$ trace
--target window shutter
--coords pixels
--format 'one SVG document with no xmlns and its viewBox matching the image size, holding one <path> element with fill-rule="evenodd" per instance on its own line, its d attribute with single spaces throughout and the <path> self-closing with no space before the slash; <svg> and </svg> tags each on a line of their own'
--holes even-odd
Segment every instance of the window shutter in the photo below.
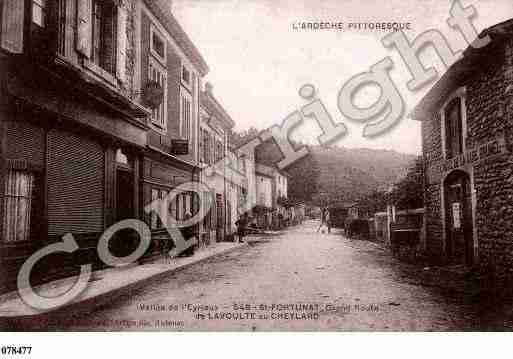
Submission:
<svg viewBox="0 0 513 359">
<path fill-rule="evenodd" d="M 127 37 L 127 10 L 122 6 L 118 7 L 117 30 L 117 48 L 116 75 L 120 81 L 125 82 L 126 80 L 126 59 Z"/>
<path fill-rule="evenodd" d="M 1 47 L 13 53 L 22 53 L 23 51 L 24 16 L 24 10 L 25 2 L 18 0 L 3 0 L 2 17 L 1 40 Z"/>
<path fill-rule="evenodd" d="M 77 40 L 76 45 L 77 51 L 83 55 L 87 58 L 91 57 L 92 28 L 92 0 L 77 0 Z"/>
</svg>

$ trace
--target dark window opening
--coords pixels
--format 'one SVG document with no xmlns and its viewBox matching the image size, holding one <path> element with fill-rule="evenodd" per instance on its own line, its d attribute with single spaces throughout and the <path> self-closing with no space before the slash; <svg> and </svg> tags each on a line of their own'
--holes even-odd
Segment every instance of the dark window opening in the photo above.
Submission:
<svg viewBox="0 0 513 359">
<path fill-rule="evenodd" d="M 154 31 L 152 34 L 152 46 L 154 51 L 163 59 L 165 58 L 165 47 L 164 42 Z"/>
<path fill-rule="evenodd" d="M 66 20 L 66 0 L 32 0 L 30 3 L 30 15 L 29 32 L 30 50 L 39 60 L 48 58 L 53 56 L 56 52 L 64 55 Z"/>
<path fill-rule="evenodd" d="M 93 7 L 93 30 L 92 34 L 93 38 L 93 52 L 92 54 L 93 62 L 105 70 L 110 73 L 114 73 L 115 69 L 116 41 L 116 23 L 117 25 L 116 9 L 115 5 L 110 1 L 98 0 L 94 0 Z"/>
<path fill-rule="evenodd" d="M 463 151 L 463 135 L 462 122 L 461 99 L 458 97 L 451 101 L 447 106 L 445 110 L 445 128 L 446 132 L 445 136 L 446 150 L 446 157 L 449 159 L 462 153 Z"/>
<path fill-rule="evenodd" d="M 182 67 L 182 78 L 183 82 L 189 85 L 190 83 L 190 72 L 184 67 Z"/>
</svg>

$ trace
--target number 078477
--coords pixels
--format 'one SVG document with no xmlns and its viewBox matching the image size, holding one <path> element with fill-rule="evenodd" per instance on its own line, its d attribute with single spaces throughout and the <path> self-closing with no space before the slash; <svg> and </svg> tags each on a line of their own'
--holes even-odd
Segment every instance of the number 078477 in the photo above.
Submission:
<svg viewBox="0 0 513 359">
<path fill-rule="evenodd" d="M 2 356 L 7 355 L 27 355 L 31 354 L 32 347 L 30 346 L 1 346 L 0 351 L 2 355 Z"/>
</svg>

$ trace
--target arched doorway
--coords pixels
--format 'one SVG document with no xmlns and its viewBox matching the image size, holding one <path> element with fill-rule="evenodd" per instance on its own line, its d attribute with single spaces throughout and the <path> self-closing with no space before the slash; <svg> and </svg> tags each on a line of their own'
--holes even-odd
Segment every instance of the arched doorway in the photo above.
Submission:
<svg viewBox="0 0 513 359">
<path fill-rule="evenodd" d="M 451 263 L 460 264 L 472 265 L 474 261 L 473 224 L 472 202 L 471 197 L 472 194 L 470 177 L 466 172 L 459 170 L 455 170 L 448 175 L 444 181 L 445 223 L 446 238 L 445 243 L 447 257 Z"/>
</svg>

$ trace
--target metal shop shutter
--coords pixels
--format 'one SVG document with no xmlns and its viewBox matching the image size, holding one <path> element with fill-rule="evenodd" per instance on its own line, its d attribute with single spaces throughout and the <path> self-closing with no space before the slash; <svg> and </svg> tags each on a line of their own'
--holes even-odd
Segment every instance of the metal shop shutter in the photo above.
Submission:
<svg viewBox="0 0 513 359">
<path fill-rule="evenodd" d="M 48 229 L 49 235 L 61 235 L 68 233 L 101 232 L 103 228 L 103 219 L 104 169 L 104 152 L 99 144 L 74 134 L 52 129 L 48 134 L 47 161 L 48 211 Z"/>
</svg>

